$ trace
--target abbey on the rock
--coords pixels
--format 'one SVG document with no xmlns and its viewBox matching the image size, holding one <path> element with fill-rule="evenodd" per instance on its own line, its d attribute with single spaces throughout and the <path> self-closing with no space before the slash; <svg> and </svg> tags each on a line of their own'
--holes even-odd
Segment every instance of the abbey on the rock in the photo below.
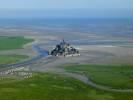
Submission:
<svg viewBox="0 0 133 100">
<path fill-rule="evenodd" d="M 61 44 L 57 44 L 55 48 L 55 50 L 54 48 L 51 52 L 51 55 L 56 56 L 65 56 L 63 57 L 72 56 L 79 56 L 80 55 L 78 50 L 71 46 L 70 45 L 70 44 L 65 42 L 63 38 L 62 42 L 59 43 Z"/>
</svg>

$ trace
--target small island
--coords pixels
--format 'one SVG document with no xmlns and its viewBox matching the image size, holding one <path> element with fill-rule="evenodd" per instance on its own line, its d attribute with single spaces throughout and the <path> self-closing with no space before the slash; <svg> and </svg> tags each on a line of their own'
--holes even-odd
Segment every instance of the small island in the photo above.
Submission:
<svg viewBox="0 0 133 100">
<path fill-rule="evenodd" d="M 57 44 L 55 48 L 55 49 L 52 50 L 50 54 L 53 56 L 62 56 L 66 57 L 73 56 L 79 56 L 80 55 L 78 50 L 71 46 L 69 43 L 65 42 L 64 38 L 60 43 L 61 44 Z"/>
</svg>

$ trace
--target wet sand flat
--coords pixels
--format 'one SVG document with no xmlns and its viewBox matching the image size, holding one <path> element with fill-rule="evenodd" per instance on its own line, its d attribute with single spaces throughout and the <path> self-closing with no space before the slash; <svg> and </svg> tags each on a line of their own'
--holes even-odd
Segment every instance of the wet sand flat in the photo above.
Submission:
<svg viewBox="0 0 133 100">
<path fill-rule="evenodd" d="M 111 44 L 107 45 L 94 45 L 80 44 L 79 42 L 76 44 L 71 44 L 73 45 L 80 50 L 81 56 L 77 57 L 71 58 L 70 59 L 74 59 L 69 61 L 69 59 L 68 59 L 66 60 L 70 62 L 68 63 L 77 62 L 91 63 L 114 64 L 133 64 L 132 60 L 133 58 L 133 49 L 131 44 L 129 45 L 124 45 L 124 46 L 117 44 L 119 45 L 112 46 Z M 10 54 L 14 53 L 27 54 L 31 56 L 31 57 L 36 55 L 32 49 L 32 45 L 34 44 L 38 44 L 39 45 L 43 48 L 50 51 L 50 49 L 51 51 L 57 42 L 58 44 L 63 37 L 63 35 L 64 35 L 65 39 L 73 43 L 73 41 L 80 40 L 81 42 L 85 40 L 90 40 L 90 36 L 91 38 L 91 40 L 96 41 L 100 40 L 100 41 L 104 39 L 106 40 L 106 37 L 93 35 L 91 34 L 83 34 L 81 38 L 81 34 L 77 34 L 73 32 L 70 32 L 69 34 L 71 33 L 71 38 L 65 34 L 65 35 L 63 34 L 55 34 L 56 32 L 53 34 L 48 34 L 44 29 L 44 32 L 40 32 L 40 30 L 36 31 L 38 30 L 28 29 L 21 29 L 17 28 L 15 31 L 15 29 L 11 29 L 7 31 L 7 30 L 1 28 L 0 31 L 0 35 L 16 36 L 20 35 L 21 36 L 30 37 L 35 39 L 35 42 L 31 44 L 25 46 L 24 49 L 20 50 L 10 51 L 4 51 L 0 52 L 0 54 L 4 54 L 8 53 Z M 116 40 L 116 38 L 110 37 L 113 42 L 112 38 L 113 39 Z M 126 40 L 128 40 L 127 36 L 125 39 Z M 122 40 L 120 38 L 120 36 L 118 40 Z M 130 41 L 132 40 L 130 39 L 129 39 Z M 18 34 L 21 33 L 23 34 Z M 87 36 L 89 37 L 86 37 Z"/>
</svg>

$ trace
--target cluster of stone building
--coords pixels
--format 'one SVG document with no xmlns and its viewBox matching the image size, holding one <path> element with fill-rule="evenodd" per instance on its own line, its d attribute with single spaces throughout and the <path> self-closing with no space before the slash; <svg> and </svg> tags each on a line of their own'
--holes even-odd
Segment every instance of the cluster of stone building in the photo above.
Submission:
<svg viewBox="0 0 133 100">
<path fill-rule="evenodd" d="M 12 77 L 13 79 L 13 77 L 16 78 L 16 77 L 21 78 L 31 78 L 32 76 L 32 72 L 28 71 L 23 71 L 26 69 L 23 67 L 18 67 L 20 68 L 15 68 L 9 69 L 5 71 L 1 71 L 0 74 L 0 80 L 1 80 Z"/>
<path fill-rule="evenodd" d="M 65 56 L 63 57 L 72 56 L 79 56 L 80 55 L 78 50 L 73 47 L 68 43 L 63 40 L 63 41 L 59 43 L 61 44 L 57 44 L 55 48 L 51 51 L 51 55 L 56 56 Z"/>
</svg>

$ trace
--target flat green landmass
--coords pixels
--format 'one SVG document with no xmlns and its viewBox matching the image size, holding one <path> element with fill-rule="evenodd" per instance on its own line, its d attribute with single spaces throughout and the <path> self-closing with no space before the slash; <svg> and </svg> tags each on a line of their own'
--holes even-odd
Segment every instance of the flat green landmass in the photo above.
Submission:
<svg viewBox="0 0 133 100">
<path fill-rule="evenodd" d="M 88 77 L 94 82 L 98 84 L 104 85 L 107 86 L 114 88 L 126 89 L 130 89 L 132 88 L 133 90 L 133 66 L 125 65 L 118 65 L 114 66 L 108 65 L 68 65 L 63 67 L 68 71 L 76 72 L 85 74 Z"/>
<path fill-rule="evenodd" d="M 23 48 L 23 45 L 29 43 L 33 41 L 33 39 L 30 39 L 18 36 L 14 37 L 2 36 L 0 36 L 0 51 L 7 50 L 19 49 Z M 28 58 L 28 56 L 22 55 L 0 55 L 0 64 L 8 64 L 15 63 L 24 59 Z"/>
<path fill-rule="evenodd" d="M 10 64 L 18 62 L 24 59 L 28 58 L 28 56 L 24 55 L 0 55 L 0 64 Z"/>
<path fill-rule="evenodd" d="M 0 50 L 6 50 L 17 49 L 22 48 L 24 44 L 28 43 L 33 41 L 33 39 L 29 39 L 22 37 L 17 36 L 15 37 L 1 36 L 0 37 Z"/>
<path fill-rule="evenodd" d="M 21 80 L 13 79 L 5 79 L 0 81 L 0 100 L 133 100 L 133 94 L 121 93 L 112 93 L 96 90 L 81 82 L 75 79 L 68 77 L 54 74 L 46 73 L 35 73 L 37 74 L 33 74 L 33 77 L 28 79 Z"/>
</svg>

